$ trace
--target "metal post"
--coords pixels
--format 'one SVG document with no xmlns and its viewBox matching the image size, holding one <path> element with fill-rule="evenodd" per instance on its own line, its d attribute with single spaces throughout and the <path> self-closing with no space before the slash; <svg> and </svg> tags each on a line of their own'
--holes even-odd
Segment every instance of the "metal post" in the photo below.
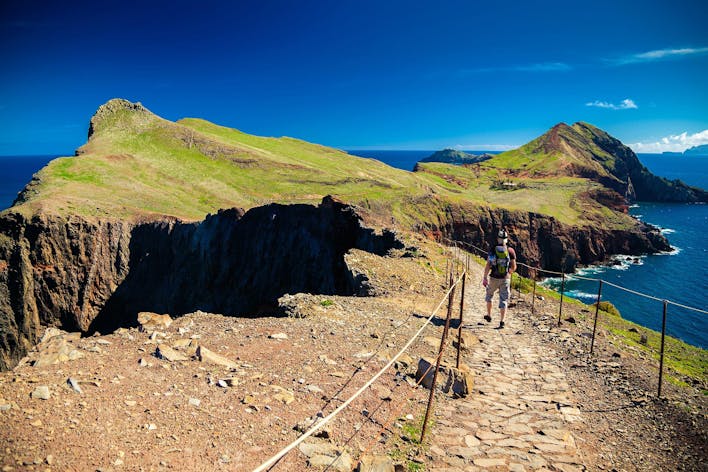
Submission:
<svg viewBox="0 0 708 472">
<path fill-rule="evenodd" d="M 534 286 L 533 284 L 532 302 L 531 313 L 533 314 L 535 313 L 535 309 L 536 289 L 536 283 L 537 285 L 536 278 L 537 274 L 535 270 L 534 271 L 533 276 L 533 280 Z"/>
<path fill-rule="evenodd" d="M 564 291 L 565 279 L 565 274 L 563 270 L 562 273 L 562 278 L 560 296 L 560 303 L 558 321 L 558 325 L 561 325 L 562 310 L 563 306 Z"/>
<path fill-rule="evenodd" d="M 465 290 L 466 276 L 466 271 L 462 277 L 462 285 L 460 305 L 459 323 L 458 330 L 458 344 L 457 349 L 456 368 L 459 368 L 460 362 L 460 358 L 462 338 L 463 317 L 464 303 Z"/>
<path fill-rule="evenodd" d="M 429 397 L 426 409 L 421 435 L 420 444 L 423 444 L 430 412 L 432 408 L 433 400 L 436 386 L 438 370 L 439 370 L 446 339 L 448 334 L 452 311 L 453 300 L 454 300 L 455 287 L 453 287 L 449 295 L 447 315 L 438 354 Z"/>
<path fill-rule="evenodd" d="M 662 332 L 661 339 L 660 366 L 658 388 L 658 393 L 657 395 L 659 399 L 661 396 L 663 377 L 664 352 L 665 342 L 666 321 L 667 307 L 667 302 L 665 299 L 663 303 Z"/>
<path fill-rule="evenodd" d="M 517 271 L 517 297 L 519 301 L 521 298 L 521 276 L 520 276 Z M 513 278 L 513 273 L 512 276 Z"/>
<path fill-rule="evenodd" d="M 595 340 L 597 323 L 599 310 L 599 306 L 601 299 L 603 280 L 599 279 L 599 287 L 597 296 L 596 307 L 594 322 L 592 337 L 591 341 L 590 354 L 592 355 L 594 347 L 594 342 Z"/>
</svg>

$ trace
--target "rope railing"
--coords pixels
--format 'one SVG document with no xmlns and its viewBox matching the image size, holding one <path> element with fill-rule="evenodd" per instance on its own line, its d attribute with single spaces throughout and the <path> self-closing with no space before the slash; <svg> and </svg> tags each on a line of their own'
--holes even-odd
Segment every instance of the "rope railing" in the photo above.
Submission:
<svg viewBox="0 0 708 472">
<path fill-rule="evenodd" d="M 461 282 L 466 271 L 463 271 L 461 275 L 451 284 L 446 293 L 437 306 L 419 329 L 391 360 L 357 391 L 331 413 L 313 425 L 304 433 L 252 471 L 255 472 L 262 472 L 268 469 L 274 465 L 283 457 L 299 445 L 306 439 L 328 423 L 358 397 L 368 388 L 395 363 L 398 359 L 412 344 L 428 325 L 437 314 L 450 295 Z"/>
<path fill-rule="evenodd" d="M 603 283 L 632 294 L 657 301 L 661 302 L 666 301 L 668 304 L 689 310 L 704 314 L 708 314 L 708 311 L 694 307 L 689 306 L 670 300 L 653 296 L 648 294 L 636 291 L 630 289 L 607 281 L 603 279 L 587 277 L 575 274 L 569 274 L 562 272 L 554 271 L 528 265 L 517 261 L 517 265 L 522 266 L 537 273 L 542 273 L 556 275 L 563 277 L 594 282 L 598 282 L 602 281 Z M 486 255 L 487 251 L 472 244 L 464 242 L 451 240 L 444 238 L 445 242 L 461 244 L 469 247 L 477 251 L 481 254 Z"/>
</svg>

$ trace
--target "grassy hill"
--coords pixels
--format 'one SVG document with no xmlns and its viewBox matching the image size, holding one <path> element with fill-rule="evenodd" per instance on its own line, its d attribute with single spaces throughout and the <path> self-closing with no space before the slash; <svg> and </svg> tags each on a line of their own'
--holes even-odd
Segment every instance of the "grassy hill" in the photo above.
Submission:
<svg viewBox="0 0 708 472">
<path fill-rule="evenodd" d="M 35 176 L 12 210 L 30 214 L 40 211 L 62 214 L 140 219 L 162 214 L 195 221 L 220 208 L 237 206 L 246 209 L 271 202 L 290 203 L 317 203 L 328 193 L 360 208 L 363 214 L 387 223 L 393 216 L 400 224 L 411 225 L 423 221 L 437 221 L 436 215 L 449 205 L 480 206 L 537 212 L 553 216 L 570 225 L 588 225 L 600 219 L 610 227 L 622 228 L 634 225 L 634 221 L 625 215 L 608 209 L 592 197 L 601 186 L 598 182 L 575 175 L 561 175 L 553 169 L 577 162 L 574 150 L 562 154 L 563 147 L 553 149 L 542 137 L 515 151 L 505 153 L 476 166 L 462 167 L 438 163 L 424 163 L 413 173 L 393 168 L 375 160 L 357 157 L 338 150 L 286 137 L 276 138 L 254 136 L 199 119 L 189 118 L 174 122 L 160 118 L 139 104 L 115 99 L 101 106 L 91 120 L 88 142 L 77 151 L 78 156 L 55 159 Z"/>
</svg>

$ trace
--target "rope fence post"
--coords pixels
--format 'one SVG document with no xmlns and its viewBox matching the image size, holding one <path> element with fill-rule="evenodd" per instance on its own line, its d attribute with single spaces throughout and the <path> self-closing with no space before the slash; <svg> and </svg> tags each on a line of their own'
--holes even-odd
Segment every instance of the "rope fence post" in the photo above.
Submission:
<svg viewBox="0 0 708 472">
<path fill-rule="evenodd" d="M 533 277 L 533 287 L 532 300 L 531 313 L 534 314 L 535 312 L 535 307 L 536 291 L 537 283 L 536 279 L 537 277 L 537 273 L 535 269 L 532 275 Z"/>
<path fill-rule="evenodd" d="M 660 360 L 659 376 L 657 397 L 661 398 L 663 375 L 664 356 L 665 340 L 666 322 L 667 308 L 668 302 L 665 300 L 663 300 L 662 330 L 661 337 Z"/>
<path fill-rule="evenodd" d="M 564 269 L 562 272 L 560 296 L 560 304 L 559 311 L 558 320 L 557 324 L 560 326 L 561 325 L 561 321 L 563 305 L 564 292 L 565 280 L 565 276 Z"/>
<path fill-rule="evenodd" d="M 457 355 L 456 362 L 456 368 L 459 368 L 460 362 L 461 349 L 462 339 L 463 319 L 464 303 L 465 290 L 466 278 L 466 272 L 464 272 L 462 276 L 462 284 L 460 304 L 458 335 Z"/>
<path fill-rule="evenodd" d="M 423 444 L 429 418 L 433 403 L 436 386 L 438 372 L 440 367 L 443 352 L 452 314 L 453 305 L 455 290 L 456 286 L 452 285 L 449 297 L 447 314 L 436 362 L 435 371 L 434 369 L 431 388 L 421 432 L 420 444 Z"/>
<path fill-rule="evenodd" d="M 599 287 L 597 296 L 595 316 L 594 319 L 593 331 L 591 340 L 590 355 L 594 354 L 593 353 L 594 345 L 596 334 L 597 323 L 601 298 L 603 284 L 603 280 L 601 278 L 599 281 Z"/>
</svg>

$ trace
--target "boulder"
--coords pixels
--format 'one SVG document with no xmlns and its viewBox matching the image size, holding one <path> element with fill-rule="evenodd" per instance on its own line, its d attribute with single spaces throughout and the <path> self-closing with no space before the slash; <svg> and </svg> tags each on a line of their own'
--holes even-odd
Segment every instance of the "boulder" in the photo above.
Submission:
<svg viewBox="0 0 708 472">
<path fill-rule="evenodd" d="M 312 467 L 322 467 L 328 470 L 335 470 L 341 472 L 350 472 L 353 468 L 354 463 L 350 455 L 344 450 L 332 444 L 326 443 L 321 444 L 311 443 L 302 443 L 298 448 L 308 459 L 308 465 Z"/>
<path fill-rule="evenodd" d="M 237 364 L 229 359 L 215 353 L 200 345 L 196 348 L 196 355 L 198 359 L 202 362 L 208 363 L 216 365 L 222 366 L 229 369 L 237 369 Z"/>
<path fill-rule="evenodd" d="M 81 337 L 81 333 L 69 333 L 53 328 L 49 328 L 45 333 L 40 344 L 37 347 L 37 354 L 32 366 L 41 367 L 51 365 L 81 358 L 84 355 L 74 347 L 73 342 L 78 341 Z"/>
<path fill-rule="evenodd" d="M 189 359 L 182 354 L 172 348 L 168 346 L 163 344 L 159 344 L 155 352 L 155 356 L 161 359 L 166 360 L 171 362 L 180 361 L 185 361 Z"/>
<path fill-rule="evenodd" d="M 435 367 L 433 360 L 425 358 L 421 358 L 418 362 L 418 368 L 415 375 L 416 382 L 428 389 L 432 388 L 433 379 L 434 375 Z M 442 364 L 440 370 L 443 370 Z"/>
<path fill-rule="evenodd" d="M 137 314 L 137 319 L 142 331 L 152 331 L 160 329 L 167 329 L 172 323 L 172 318 L 167 314 L 162 315 L 150 312 L 141 312 Z"/>
<path fill-rule="evenodd" d="M 357 472 L 395 472 L 395 466 L 390 457 L 382 455 L 370 456 L 372 455 L 362 456 L 358 465 Z"/>
<path fill-rule="evenodd" d="M 474 383 L 473 374 L 467 366 L 461 365 L 459 369 L 452 367 L 448 369 L 448 378 L 442 390 L 446 393 L 451 393 L 457 397 L 465 397 L 471 393 Z"/>
<path fill-rule="evenodd" d="M 446 393 L 451 393 L 456 397 L 463 397 L 468 395 L 471 391 L 473 387 L 473 377 L 472 373 L 468 367 L 463 365 L 458 369 L 442 363 L 439 368 L 438 385 L 442 385 L 442 391 Z M 430 389 L 432 385 L 435 367 L 432 363 L 432 359 L 421 358 L 418 363 L 418 369 L 415 376 L 416 380 L 425 388 Z"/>
</svg>

